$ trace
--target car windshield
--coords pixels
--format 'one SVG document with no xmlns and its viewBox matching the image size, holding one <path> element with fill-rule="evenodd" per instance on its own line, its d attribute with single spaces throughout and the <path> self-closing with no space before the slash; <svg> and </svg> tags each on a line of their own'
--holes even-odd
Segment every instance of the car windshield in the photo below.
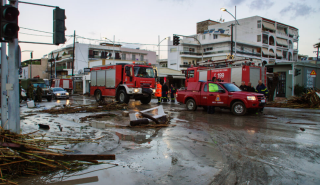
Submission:
<svg viewBox="0 0 320 185">
<path fill-rule="evenodd" d="M 136 77 L 149 78 L 154 78 L 154 72 L 153 68 L 139 67 L 134 67 L 134 74 Z"/>
<path fill-rule="evenodd" d="M 47 88 L 46 84 L 44 83 L 33 83 L 33 85 L 36 89 L 39 85 L 41 88 Z"/>
<path fill-rule="evenodd" d="M 226 84 L 221 84 L 230 92 L 234 92 L 241 91 L 241 89 L 240 89 L 235 85 L 231 83 L 224 83 Z"/>
<path fill-rule="evenodd" d="M 59 91 L 66 91 L 62 88 L 54 88 L 53 90 L 54 92 Z"/>
</svg>

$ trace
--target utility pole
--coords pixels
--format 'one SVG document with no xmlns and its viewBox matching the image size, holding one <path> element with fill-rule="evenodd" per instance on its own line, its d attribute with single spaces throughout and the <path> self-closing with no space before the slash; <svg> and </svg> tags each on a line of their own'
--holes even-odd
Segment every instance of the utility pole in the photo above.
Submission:
<svg viewBox="0 0 320 185">
<path fill-rule="evenodd" d="M 235 55 L 234 59 L 236 57 L 237 51 L 237 25 L 236 12 L 236 5 L 235 7 Z"/>
<path fill-rule="evenodd" d="M 74 67 L 75 53 L 75 42 L 76 32 L 74 29 L 74 35 L 73 48 L 73 55 L 72 68 L 72 79 L 74 75 Z"/>
<path fill-rule="evenodd" d="M 233 24 L 231 24 L 231 57 L 233 54 Z"/>
<path fill-rule="evenodd" d="M 4 129 L 6 130 L 10 130 L 15 133 L 20 133 L 20 112 L 19 91 L 19 77 L 18 70 L 19 72 L 18 57 L 18 39 L 16 38 L 9 42 L 8 52 L 9 56 L 8 65 L 8 75 L 9 73 L 8 82 L 8 97 L 9 95 L 8 102 L 8 123 Z M 18 8 L 18 1 L 11 1 L 12 5 Z"/>
<path fill-rule="evenodd" d="M 3 42 L 1 44 L 1 125 L 3 129 L 8 119 L 8 107 L 7 94 L 6 85 L 8 81 L 7 82 L 8 70 L 8 64 L 6 52 L 7 51 L 6 46 L 7 48 L 7 43 Z M 6 0 L 2 0 L 1 2 L 2 2 L 1 6 L 6 4 Z"/>
<path fill-rule="evenodd" d="M 158 44 L 159 42 L 158 47 L 158 64 L 160 67 L 160 35 L 158 35 Z"/>
<path fill-rule="evenodd" d="M 114 46 L 115 44 L 115 36 L 113 36 L 113 55 L 112 53 L 113 59 L 113 65 L 115 64 L 115 60 L 114 62 L 115 58 Z"/>
<path fill-rule="evenodd" d="M 30 54 L 30 59 L 31 57 L 30 64 L 30 78 L 32 78 L 32 65 L 33 55 L 33 51 L 31 51 Z"/>
</svg>

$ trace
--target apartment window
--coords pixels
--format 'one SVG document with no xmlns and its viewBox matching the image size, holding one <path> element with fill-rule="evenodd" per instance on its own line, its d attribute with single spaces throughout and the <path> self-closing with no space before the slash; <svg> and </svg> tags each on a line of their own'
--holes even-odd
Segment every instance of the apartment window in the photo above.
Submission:
<svg viewBox="0 0 320 185">
<path fill-rule="evenodd" d="M 132 58 L 132 60 L 135 61 L 136 59 L 136 57 L 133 53 Z"/>
<path fill-rule="evenodd" d="M 261 28 L 261 20 L 258 20 L 257 23 L 257 28 Z"/>
<path fill-rule="evenodd" d="M 202 40 L 205 40 L 205 35 L 202 35 Z"/>
<path fill-rule="evenodd" d="M 241 51 L 244 51 L 244 47 L 242 45 L 241 47 Z"/>
<path fill-rule="evenodd" d="M 261 35 L 257 35 L 257 42 L 261 42 Z"/>
<path fill-rule="evenodd" d="M 144 55 L 140 55 L 140 61 L 144 61 Z"/>
<path fill-rule="evenodd" d="M 177 50 L 177 48 L 170 48 L 170 53 L 178 51 Z"/>
<path fill-rule="evenodd" d="M 213 39 L 218 39 L 218 35 L 213 35 Z"/>
<path fill-rule="evenodd" d="M 189 48 L 189 52 L 195 52 L 195 49 L 193 48 Z"/>
<path fill-rule="evenodd" d="M 98 51 L 93 51 L 93 55 L 98 55 Z"/>
<path fill-rule="evenodd" d="M 126 60 L 126 54 L 122 54 L 122 58 L 121 56 L 122 60 Z"/>
<path fill-rule="evenodd" d="M 254 49 L 252 49 L 252 53 L 254 53 Z"/>
</svg>

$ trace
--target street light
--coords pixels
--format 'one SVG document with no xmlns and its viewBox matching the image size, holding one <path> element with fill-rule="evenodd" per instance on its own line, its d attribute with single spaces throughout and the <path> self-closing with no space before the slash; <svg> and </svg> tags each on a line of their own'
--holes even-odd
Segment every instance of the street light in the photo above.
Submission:
<svg viewBox="0 0 320 185">
<path fill-rule="evenodd" d="M 236 55 L 236 50 L 237 52 L 236 45 L 236 38 L 237 34 L 236 36 L 237 32 L 236 26 L 237 24 L 240 25 L 236 18 L 236 5 L 235 7 L 235 16 L 234 16 L 225 8 L 220 8 L 221 11 L 224 11 L 230 14 L 235 20 L 235 57 Z M 232 45 L 234 44 L 232 43 L 231 43 Z"/>
<path fill-rule="evenodd" d="M 115 57 L 114 48 L 115 43 L 114 39 L 115 41 L 115 36 L 113 36 L 113 41 L 112 41 L 109 39 L 105 37 L 102 38 L 108 40 L 113 43 L 113 55 L 112 53 L 113 59 L 113 64 L 115 64 L 114 61 Z"/>
<path fill-rule="evenodd" d="M 157 46 L 158 46 L 158 62 L 160 66 L 160 45 L 161 43 L 162 42 L 168 38 L 169 37 L 164 38 L 161 42 L 160 39 L 160 36 L 158 36 L 158 42 L 159 42 Z"/>
<path fill-rule="evenodd" d="M 30 66 L 30 78 L 32 78 L 32 64 L 33 54 L 33 50 L 25 50 L 20 52 L 30 52 L 30 59 L 31 57 Z"/>
</svg>

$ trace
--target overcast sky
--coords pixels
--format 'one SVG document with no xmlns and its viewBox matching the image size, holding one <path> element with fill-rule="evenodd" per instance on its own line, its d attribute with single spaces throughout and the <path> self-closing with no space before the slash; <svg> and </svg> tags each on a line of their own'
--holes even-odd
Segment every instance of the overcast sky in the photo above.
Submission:
<svg viewBox="0 0 320 185">
<path fill-rule="evenodd" d="M 98 39 L 106 37 L 112 40 L 114 35 L 116 41 L 131 43 L 154 44 L 158 44 L 158 35 L 160 35 L 161 40 L 166 37 L 175 34 L 191 35 L 196 33 L 196 23 L 205 20 L 209 19 L 217 21 L 221 17 L 227 21 L 231 21 L 233 18 L 225 12 L 221 12 L 219 8 L 224 7 L 234 15 L 234 6 L 237 6 L 237 19 L 249 17 L 257 15 L 284 23 L 290 25 L 299 29 L 299 54 L 306 54 L 310 56 L 315 56 L 314 52 L 313 44 L 320 41 L 320 26 L 319 21 L 320 13 L 320 0 L 225 0 L 223 1 L 211 0 L 116 0 L 112 1 L 108 0 L 30 0 L 27 2 L 42 3 L 50 5 L 58 6 L 66 11 L 67 18 L 66 23 L 67 30 L 65 35 L 72 35 L 74 30 L 76 30 L 76 34 L 83 37 Z M 53 8 L 47 7 L 24 4 L 20 3 L 19 8 L 20 13 L 19 20 L 20 31 L 19 36 L 19 40 L 23 41 L 44 42 L 52 43 L 52 38 L 50 34 L 32 31 L 23 28 L 27 28 L 49 32 L 52 32 L 52 28 Z M 57 46 L 52 45 L 24 44 L 20 43 L 21 50 L 34 50 L 33 58 L 40 58 L 44 55 L 55 49 L 63 47 L 63 45 Z M 125 45 L 131 47 L 138 47 L 150 50 L 157 50 L 157 46 L 149 45 Z M 30 58 L 30 53 L 22 52 L 22 61 L 26 60 Z M 161 49 L 161 57 L 165 58 L 167 49 L 164 45 Z M 67 37 L 67 44 L 71 44 L 73 40 L 71 37 Z M 89 43 L 88 40 L 79 39 L 76 41 Z M 42 36 L 26 35 L 28 34 L 34 34 Z"/>
</svg>

